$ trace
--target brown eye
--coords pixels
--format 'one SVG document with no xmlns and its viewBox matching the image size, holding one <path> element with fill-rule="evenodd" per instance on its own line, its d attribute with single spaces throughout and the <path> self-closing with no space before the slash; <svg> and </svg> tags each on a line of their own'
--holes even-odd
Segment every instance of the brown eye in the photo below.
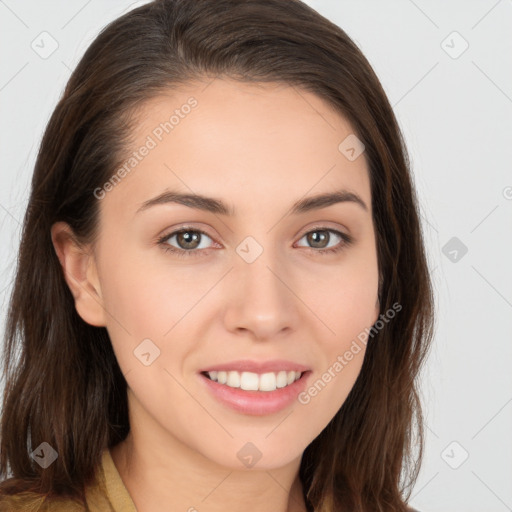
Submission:
<svg viewBox="0 0 512 512">
<path fill-rule="evenodd" d="M 200 242 L 202 234 L 192 231 L 182 231 L 176 234 L 176 240 L 180 248 L 185 249 L 196 249 Z"/>
<path fill-rule="evenodd" d="M 160 238 L 158 242 L 164 247 L 164 249 L 179 255 L 194 255 L 202 253 L 201 249 L 208 249 L 212 247 L 208 244 L 208 240 L 213 241 L 210 236 L 200 230 L 186 228 L 188 229 L 181 229 L 173 232 Z"/>
<path fill-rule="evenodd" d="M 321 249 L 325 248 L 328 243 L 330 239 L 329 231 L 316 230 L 316 231 L 311 232 L 306 235 L 308 243 L 310 243 L 312 247 L 317 248 L 321 248 Z"/>
<path fill-rule="evenodd" d="M 301 245 L 299 246 L 312 249 L 321 254 L 336 252 L 342 249 L 352 242 L 352 238 L 348 235 L 333 229 L 319 228 L 305 234 L 301 239 L 306 238 L 307 246 Z M 333 243 L 329 245 L 332 241 Z"/>
</svg>

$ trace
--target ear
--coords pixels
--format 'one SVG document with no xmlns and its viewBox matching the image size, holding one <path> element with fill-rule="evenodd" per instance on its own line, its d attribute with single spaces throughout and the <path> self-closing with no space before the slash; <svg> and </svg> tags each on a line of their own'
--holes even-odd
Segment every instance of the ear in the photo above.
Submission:
<svg viewBox="0 0 512 512">
<path fill-rule="evenodd" d="M 79 244 L 70 226 L 64 222 L 58 222 L 52 225 L 51 232 L 52 242 L 63 270 L 65 280 L 75 300 L 75 308 L 82 319 L 89 324 L 95 326 L 105 326 L 105 313 L 94 255 L 90 247 Z"/>
</svg>

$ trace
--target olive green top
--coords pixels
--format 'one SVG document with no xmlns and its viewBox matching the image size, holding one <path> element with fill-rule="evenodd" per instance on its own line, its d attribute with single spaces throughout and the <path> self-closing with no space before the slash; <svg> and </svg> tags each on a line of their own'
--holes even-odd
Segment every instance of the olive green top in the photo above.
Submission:
<svg viewBox="0 0 512 512">
<path fill-rule="evenodd" d="M 96 485 L 86 489 L 86 500 L 90 512 L 138 512 L 119 474 L 108 449 L 105 449 L 102 455 L 101 467 L 98 473 L 99 479 Z M 22 493 L 15 497 L 0 496 L 0 512 L 82 512 L 86 510 L 83 506 L 71 500 L 62 498 L 55 498 L 48 500 L 33 493 Z"/>
<path fill-rule="evenodd" d="M 114 463 L 109 450 L 105 449 L 102 455 L 98 484 L 86 490 L 86 500 L 90 512 L 138 512 L 126 488 Z M 0 512 L 86 512 L 84 507 L 68 499 L 53 499 L 47 502 L 40 496 L 30 493 L 16 496 L 16 505 L 12 497 L 0 496 Z M 409 508 L 409 512 L 419 512 L 412 508 Z"/>
</svg>

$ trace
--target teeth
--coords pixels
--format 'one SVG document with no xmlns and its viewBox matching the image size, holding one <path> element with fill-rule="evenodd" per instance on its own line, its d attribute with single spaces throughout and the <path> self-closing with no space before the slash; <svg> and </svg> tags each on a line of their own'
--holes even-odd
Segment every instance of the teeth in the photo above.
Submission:
<svg viewBox="0 0 512 512">
<path fill-rule="evenodd" d="M 277 374 L 276 381 L 276 387 L 279 388 L 285 387 L 288 384 L 287 379 L 287 372 L 285 371 L 281 371 Z M 290 372 L 294 374 L 296 372 Z"/>
<path fill-rule="evenodd" d="M 226 384 L 231 387 L 238 388 L 241 384 L 241 380 L 240 375 L 238 372 L 234 371 L 229 371 L 227 376 L 227 380 Z"/>
<path fill-rule="evenodd" d="M 241 389 L 248 390 L 253 390 L 255 391 L 259 389 L 259 378 L 258 374 L 250 372 L 242 372 L 240 376 L 240 385 Z"/>
<path fill-rule="evenodd" d="M 213 371 L 207 372 L 210 379 L 234 388 L 240 388 L 244 390 L 261 391 L 271 391 L 288 386 L 301 377 L 302 373 L 294 371 L 287 371 L 271 372 L 260 374 L 249 372 L 225 371 Z"/>
</svg>

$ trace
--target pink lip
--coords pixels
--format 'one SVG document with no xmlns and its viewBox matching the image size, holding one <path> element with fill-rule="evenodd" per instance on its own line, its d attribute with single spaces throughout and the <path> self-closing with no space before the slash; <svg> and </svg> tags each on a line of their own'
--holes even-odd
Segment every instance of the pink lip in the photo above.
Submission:
<svg viewBox="0 0 512 512">
<path fill-rule="evenodd" d="M 287 371 L 293 371 L 304 372 L 311 369 L 303 365 L 286 360 L 272 360 L 264 361 L 242 360 L 236 360 L 208 367 L 201 370 L 199 372 L 220 371 L 235 371 L 242 372 L 244 371 L 256 373 L 277 372 L 282 370 Z"/>
<path fill-rule="evenodd" d="M 244 414 L 259 416 L 275 413 L 284 409 L 296 401 L 298 395 L 305 389 L 309 376 L 313 373 L 307 370 L 298 380 L 294 381 L 291 385 L 268 392 L 258 391 L 248 391 L 237 388 L 232 388 L 226 385 L 213 381 L 203 374 L 199 374 L 200 379 L 217 400 L 232 409 Z"/>
</svg>

